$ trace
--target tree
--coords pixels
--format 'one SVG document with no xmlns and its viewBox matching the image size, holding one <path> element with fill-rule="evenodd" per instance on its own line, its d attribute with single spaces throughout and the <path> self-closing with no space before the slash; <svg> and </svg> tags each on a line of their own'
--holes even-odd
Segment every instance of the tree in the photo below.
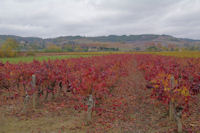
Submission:
<svg viewBox="0 0 200 133">
<path fill-rule="evenodd" d="M 62 51 L 61 47 L 58 46 L 54 44 L 49 44 L 51 45 L 48 45 L 45 51 L 48 52 L 61 52 Z"/>
<path fill-rule="evenodd" d="M 74 50 L 73 46 L 71 44 L 67 44 L 63 46 L 64 51 L 71 52 L 75 51 Z"/>
<path fill-rule="evenodd" d="M 140 51 L 142 49 L 140 47 L 136 47 L 135 49 L 136 51 Z"/>
<path fill-rule="evenodd" d="M 146 50 L 151 52 L 154 51 L 158 51 L 158 48 L 155 46 L 151 46 L 146 49 Z"/>
<path fill-rule="evenodd" d="M 167 46 L 169 51 L 174 51 L 176 47 L 174 44 L 168 44 L 168 46 Z"/>
<path fill-rule="evenodd" d="M 81 52 L 82 50 L 82 48 L 81 47 L 77 45 L 76 47 L 75 45 L 74 51 L 77 52 Z"/>
<path fill-rule="evenodd" d="M 8 38 L 2 45 L 0 48 L 1 48 L 0 51 L 0 57 L 13 57 L 17 55 L 18 48 L 19 46 L 16 40 L 12 39 L 13 38 Z"/>
</svg>

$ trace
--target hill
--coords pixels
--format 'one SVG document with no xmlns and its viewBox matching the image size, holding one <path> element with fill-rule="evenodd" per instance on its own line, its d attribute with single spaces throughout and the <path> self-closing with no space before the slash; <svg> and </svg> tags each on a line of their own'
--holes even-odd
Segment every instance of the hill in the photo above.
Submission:
<svg viewBox="0 0 200 133">
<path fill-rule="evenodd" d="M 21 44 L 24 49 L 25 50 L 31 47 L 33 47 L 37 49 L 42 49 L 46 48 L 49 44 L 54 44 L 63 48 L 63 47 L 68 46 L 78 46 L 82 48 L 88 48 L 92 49 L 101 48 L 107 49 L 105 48 L 113 48 L 125 51 L 133 49 L 144 50 L 145 48 L 159 44 L 159 45 L 167 47 L 171 46 L 176 47 L 199 47 L 200 45 L 200 40 L 196 40 L 185 38 L 178 38 L 168 35 L 161 35 L 147 34 L 144 34 L 140 35 L 119 35 L 99 36 L 95 37 L 75 36 L 64 36 L 53 38 L 47 38 L 45 39 L 37 37 L 23 37 L 11 35 L 0 35 L 0 45 L 8 38 L 12 38 L 16 40 Z"/>
</svg>

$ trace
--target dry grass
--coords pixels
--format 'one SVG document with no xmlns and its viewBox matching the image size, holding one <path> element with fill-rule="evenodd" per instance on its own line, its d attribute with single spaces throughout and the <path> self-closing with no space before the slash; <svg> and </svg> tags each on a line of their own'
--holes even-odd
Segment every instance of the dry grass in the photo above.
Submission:
<svg viewBox="0 0 200 133">
<path fill-rule="evenodd" d="M 37 112 L 31 113 L 33 112 L 29 112 L 32 116 L 35 115 L 34 117 L 30 117 L 29 114 L 22 116 L 10 116 L 5 114 L 1 114 L 0 123 L 0 133 L 60 133 L 58 132 L 67 133 L 77 133 L 77 132 L 81 133 L 85 133 L 88 127 L 84 126 L 83 127 L 84 119 L 84 113 L 80 113 L 67 109 L 68 110 L 63 110 L 60 112 L 43 112 L 43 116 L 38 116 L 36 115 L 46 110 L 37 110 Z"/>
</svg>

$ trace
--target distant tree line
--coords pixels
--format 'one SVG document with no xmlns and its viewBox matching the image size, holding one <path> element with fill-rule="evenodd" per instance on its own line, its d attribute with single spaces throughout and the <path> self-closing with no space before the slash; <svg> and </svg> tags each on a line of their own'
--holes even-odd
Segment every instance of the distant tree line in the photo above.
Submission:
<svg viewBox="0 0 200 133">
<path fill-rule="evenodd" d="M 119 48 L 115 48 L 99 47 L 92 47 L 82 46 L 74 44 L 66 44 L 62 46 L 58 46 L 54 44 L 51 44 L 47 46 L 44 50 L 44 52 L 83 52 L 98 51 L 119 51 Z"/>
<path fill-rule="evenodd" d="M 152 52 L 167 51 L 200 51 L 200 47 L 199 46 L 191 45 L 185 45 L 184 43 L 183 47 L 178 46 L 173 44 L 169 44 L 166 46 L 161 45 L 160 43 L 156 44 L 155 43 L 151 43 L 150 46 L 149 46 L 144 50 L 147 51 Z"/>
<path fill-rule="evenodd" d="M 34 52 L 82 52 L 101 51 L 123 51 L 123 49 L 109 47 L 109 49 L 106 44 L 102 46 L 98 46 L 98 44 L 95 44 L 95 46 L 91 46 L 76 44 L 75 43 L 71 41 L 70 43 L 65 44 L 61 44 L 57 45 L 53 43 L 49 43 L 42 45 L 41 45 L 37 43 L 30 44 L 26 44 L 26 42 L 17 42 L 15 39 L 9 38 L 7 40 L 0 44 L 0 57 L 14 57 L 18 56 L 20 52 L 25 52 L 27 56 L 32 56 L 36 53 Z M 136 47 L 132 49 L 129 50 L 132 51 L 148 51 L 150 52 L 157 51 L 200 51 L 200 46 L 196 45 L 183 44 L 183 46 L 181 47 L 174 44 L 162 45 L 161 43 L 157 43 L 151 42 L 150 44 L 149 42 L 145 49 L 140 47 Z"/>
<path fill-rule="evenodd" d="M 19 53 L 21 52 L 25 52 L 27 56 L 33 56 L 35 52 L 80 52 L 97 51 L 119 51 L 119 49 L 117 48 L 97 47 L 92 47 L 82 46 L 75 44 L 70 43 L 72 44 L 57 45 L 52 43 L 48 44 L 44 45 L 46 46 L 41 46 L 37 44 L 29 44 L 27 47 L 27 44 L 23 42 L 18 43 L 15 39 L 9 38 L 7 40 L 3 42 L 0 46 L 0 57 L 15 57 L 20 55 Z"/>
</svg>

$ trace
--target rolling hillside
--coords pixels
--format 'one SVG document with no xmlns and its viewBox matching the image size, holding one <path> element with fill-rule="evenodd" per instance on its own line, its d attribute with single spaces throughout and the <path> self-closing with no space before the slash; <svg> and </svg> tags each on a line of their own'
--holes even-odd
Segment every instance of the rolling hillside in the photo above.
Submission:
<svg viewBox="0 0 200 133">
<path fill-rule="evenodd" d="M 156 44 L 160 44 L 164 46 L 172 45 L 181 47 L 200 46 L 200 40 L 196 40 L 181 38 L 177 38 L 172 36 L 166 35 L 141 34 L 143 35 L 124 35 L 120 36 L 116 35 L 102 36 L 93 37 L 73 36 L 64 36 L 53 38 L 46 38 L 46 39 L 35 37 L 24 37 L 9 35 L 0 35 L 0 45 L 8 38 L 12 38 L 16 40 L 20 43 L 23 44 L 24 47 L 28 47 L 32 45 L 36 45 L 40 49 L 44 48 L 49 44 L 55 44 L 59 46 L 68 45 L 74 45 L 82 47 L 96 48 L 97 47 L 114 48 L 118 48 L 122 50 L 138 48 L 142 50 L 149 46 Z"/>
</svg>

